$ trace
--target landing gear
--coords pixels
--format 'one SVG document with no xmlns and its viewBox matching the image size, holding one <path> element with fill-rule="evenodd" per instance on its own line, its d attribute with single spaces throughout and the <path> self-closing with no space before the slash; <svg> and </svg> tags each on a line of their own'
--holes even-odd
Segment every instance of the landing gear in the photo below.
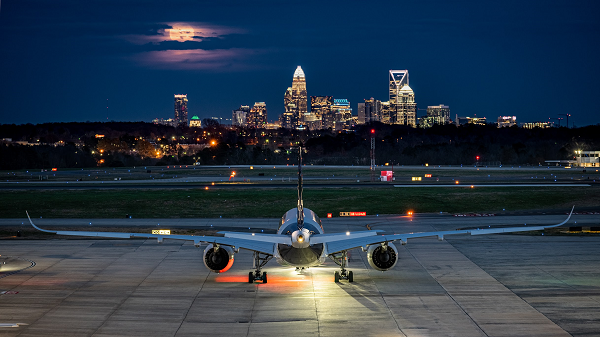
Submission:
<svg viewBox="0 0 600 337">
<path fill-rule="evenodd" d="M 353 282 L 353 272 L 346 270 L 348 257 L 347 256 L 347 251 L 343 251 L 340 253 L 328 255 L 335 263 L 341 267 L 341 272 L 336 271 L 334 274 L 334 280 L 336 283 L 342 280 L 348 280 L 349 282 Z"/>
<path fill-rule="evenodd" d="M 249 272 L 248 282 L 253 284 L 255 280 L 261 280 L 265 285 L 267 282 L 267 272 L 261 272 L 261 268 L 265 265 L 272 259 L 272 255 L 263 254 L 255 251 L 254 254 L 254 259 L 253 268 L 255 268 L 255 272 Z"/>
</svg>

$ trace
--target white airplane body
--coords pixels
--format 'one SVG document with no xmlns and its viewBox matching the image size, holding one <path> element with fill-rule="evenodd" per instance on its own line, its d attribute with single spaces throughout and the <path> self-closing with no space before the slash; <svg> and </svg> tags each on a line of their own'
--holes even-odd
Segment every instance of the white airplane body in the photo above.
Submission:
<svg viewBox="0 0 600 337">
<path fill-rule="evenodd" d="M 462 234 L 476 235 L 541 230 L 548 228 L 561 226 L 568 222 L 572 214 L 573 208 L 565 221 L 555 225 L 500 228 L 472 229 L 462 230 L 380 235 L 378 230 L 325 234 L 321 221 L 313 211 L 303 207 L 301 159 L 301 154 L 299 160 L 298 185 L 298 206 L 286 212 L 283 216 L 276 234 L 233 232 L 218 232 L 224 236 L 163 235 L 158 234 L 106 232 L 68 231 L 54 231 L 42 229 L 36 226 L 27 215 L 32 226 L 41 231 L 64 235 L 122 238 L 156 238 L 160 244 L 165 239 L 171 239 L 192 241 L 197 248 L 202 244 L 207 244 L 203 257 L 204 265 L 213 272 L 222 273 L 230 269 L 234 261 L 234 256 L 241 248 L 254 252 L 254 272 L 249 272 L 249 283 L 260 280 L 267 284 L 267 273 L 261 271 L 262 267 L 274 257 L 280 265 L 304 268 L 322 265 L 328 257 L 341 267 L 341 271 L 334 274 L 336 283 L 343 278 L 353 283 L 353 272 L 347 270 L 347 251 L 361 247 L 367 255 L 369 265 L 376 270 L 385 271 L 393 268 L 398 260 L 398 251 L 394 244 L 397 240 L 404 246 L 409 238 L 437 236 L 440 241 L 445 235 Z"/>
</svg>

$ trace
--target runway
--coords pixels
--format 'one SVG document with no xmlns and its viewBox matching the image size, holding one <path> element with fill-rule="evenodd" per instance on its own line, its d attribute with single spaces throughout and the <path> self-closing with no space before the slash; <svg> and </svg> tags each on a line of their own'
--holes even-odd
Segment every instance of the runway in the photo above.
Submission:
<svg viewBox="0 0 600 337">
<path fill-rule="evenodd" d="M 247 274 L 252 265 L 250 252 L 240 251 L 231 270 L 223 274 L 209 273 L 201 262 L 202 251 L 191 244 L 165 240 L 162 245 L 152 240 L 2 240 L 0 255 L 22 257 L 36 262 L 36 267 L 0 279 L 0 301 L 0 336 L 82 336 L 147 335 L 152 336 L 225 335 L 246 336 L 285 335 L 349 336 L 594 336 L 600 331 L 600 237 L 596 236 L 458 235 L 441 242 L 436 239 L 413 239 L 405 246 L 397 245 L 401 259 L 393 270 L 379 273 L 369 267 L 364 253 L 359 250 L 351 251 L 349 264 L 355 275 L 355 283 L 333 283 L 334 262 L 298 274 L 294 269 L 280 266 L 272 260 L 267 266 L 268 284 L 247 284 Z M 398 216 L 322 219 L 327 232 L 363 230 L 365 226 L 397 233 L 419 231 L 446 230 L 461 227 L 503 224 L 548 224 L 561 222 L 566 215 L 476 218 L 460 218 L 445 216 L 404 217 Z M 271 230 L 277 227 L 277 219 L 161 219 L 161 227 L 209 226 Z M 578 227 L 600 223 L 599 215 L 573 215 Z M 130 226 L 129 219 L 100 219 L 91 227 L 109 224 Z M 68 224 L 62 220 L 38 219 L 37 225 Z M 0 225 L 8 225 L 19 220 L 2 220 Z M 156 219 L 135 219 L 140 222 L 154 223 Z M 6 328 L 1 324 L 17 324 Z"/>
</svg>

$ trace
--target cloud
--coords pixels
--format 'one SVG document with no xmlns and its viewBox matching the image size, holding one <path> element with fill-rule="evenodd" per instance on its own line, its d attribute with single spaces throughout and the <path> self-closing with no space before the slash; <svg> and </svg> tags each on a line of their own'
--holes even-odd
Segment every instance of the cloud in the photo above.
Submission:
<svg viewBox="0 0 600 337">
<path fill-rule="evenodd" d="M 132 43 L 141 45 L 149 43 L 156 44 L 168 41 L 175 41 L 182 42 L 191 41 L 200 42 L 208 38 L 222 38 L 227 35 L 234 34 L 243 33 L 244 31 L 238 28 L 228 27 L 196 22 L 172 22 L 170 23 L 161 23 L 165 27 L 154 31 L 150 31 L 146 34 L 130 34 L 120 36 L 124 39 Z"/>
<path fill-rule="evenodd" d="M 201 49 L 181 50 L 170 50 L 150 51 L 137 54 L 133 58 L 135 62 L 143 66 L 165 69 L 188 70 L 230 71 L 238 71 L 253 68 L 248 62 L 251 57 L 266 52 L 254 49 L 234 48 L 229 49 L 225 49 L 205 50 Z"/>
<path fill-rule="evenodd" d="M 247 34 L 244 30 L 233 27 L 228 27 L 196 22 L 171 22 L 169 23 L 158 23 L 163 28 L 150 30 L 145 34 L 139 34 L 121 35 L 121 37 L 143 51 L 135 53 L 129 58 L 141 66 L 162 69 L 185 70 L 232 71 L 237 71 L 254 68 L 258 65 L 250 66 L 252 56 L 267 52 L 247 47 L 240 43 L 239 37 Z M 228 37 L 233 37 L 229 42 Z"/>
</svg>

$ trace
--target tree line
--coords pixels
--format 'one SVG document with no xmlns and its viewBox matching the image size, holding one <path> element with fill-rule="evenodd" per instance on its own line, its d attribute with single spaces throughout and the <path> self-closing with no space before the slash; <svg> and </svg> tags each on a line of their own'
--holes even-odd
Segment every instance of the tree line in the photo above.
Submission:
<svg viewBox="0 0 600 337">
<path fill-rule="evenodd" d="M 301 143 L 305 149 L 304 159 L 307 164 L 370 165 L 371 137 L 375 139 L 376 164 L 415 165 L 471 165 L 477 162 L 493 165 L 544 165 L 545 160 L 562 160 L 573 159 L 575 150 L 600 150 L 600 125 L 573 128 L 525 129 L 517 127 L 501 128 L 491 125 L 438 125 L 425 129 L 377 123 L 356 126 L 351 132 L 336 132 L 329 130 L 310 131 L 246 129 L 227 127 L 214 123 L 202 129 L 180 128 L 141 122 L 133 123 L 110 122 L 106 123 L 57 123 L 14 125 L 0 124 L 0 140 L 9 138 L 13 141 L 4 140 L 0 145 L 0 170 L 48 168 L 78 168 L 100 166 L 120 166 L 188 164 L 215 165 L 253 164 L 293 164 L 297 162 L 297 148 Z M 194 143 L 203 149 L 183 152 L 180 143 Z M 25 141 L 36 145 L 19 145 L 16 141 Z"/>
</svg>

